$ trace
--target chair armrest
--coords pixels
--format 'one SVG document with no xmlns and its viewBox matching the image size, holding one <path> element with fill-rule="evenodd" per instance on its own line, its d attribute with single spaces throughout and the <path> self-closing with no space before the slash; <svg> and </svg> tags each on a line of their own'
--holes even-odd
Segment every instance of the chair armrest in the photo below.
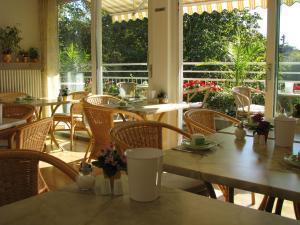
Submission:
<svg viewBox="0 0 300 225">
<path fill-rule="evenodd" d="M 265 95 L 265 92 L 255 88 L 249 87 L 250 91 L 254 93 L 259 93 Z"/>
</svg>

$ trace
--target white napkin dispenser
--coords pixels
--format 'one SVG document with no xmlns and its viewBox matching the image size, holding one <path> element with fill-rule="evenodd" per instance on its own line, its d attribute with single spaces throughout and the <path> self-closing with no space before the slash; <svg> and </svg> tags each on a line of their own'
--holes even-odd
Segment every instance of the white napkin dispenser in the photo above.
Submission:
<svg viewBox="0 0 300 225">
<path fill-rule="evenodd" d="M 284 115 L 280 115 L 274 119 L 275 133 L 275 144 L 276 146 L 287 147 L 291 147 L 293 144 L 295 131 L 296 123 L 296 119 L 291 117 L 288 117 Z"/>
</svg>

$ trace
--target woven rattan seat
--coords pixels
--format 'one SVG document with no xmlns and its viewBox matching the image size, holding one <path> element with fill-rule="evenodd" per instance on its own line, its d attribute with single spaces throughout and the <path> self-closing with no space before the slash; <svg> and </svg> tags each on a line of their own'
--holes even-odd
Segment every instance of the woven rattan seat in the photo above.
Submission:
<svg viewBox="0 0 300 225">
<path fill-rule="evenodd" d="M 264 114 L 265 108 L 263 105 L 252 104 L 251 93 L 253 92 L 265 94 L 261 91 L 250 87 L 238 86 L 232 88 L 232 92 L 235 100 L 236 108 L 236 118 L 245 116 L 249 118 L 251 114 L 260 113 Z"/>
<path fill-rule="evenodd" d="M 52 124 L 52 118 L 47 118 L 27 124 L 16 129 L 16 148 L 19 149 L 27 149 L 36 151 L 41 152 L 45 149 L 44 148 L 46 137 L 49 132 L 50 128 Z M 48 186 L 45 181 L 42 175 L 39 170 L 39 176 L 38 189 L 39 193 L 44 192 L 49 190 Z"/>
<path fill-rule="evenodd" d="M 216 126 L 215 122 L 216 118 L 220 118 L 224 120 L 228 121 L 234 124 L 239 124 L 240 122 L 238 119 L 234 118 L 223 113 L 211 110 L 205 109 L 193 109 L 186 111 L 184 114 L 184 119 L 186 123 L 188 129 L 190 133 L 201 133 L 205 135 L 207 135 L 212 134 L 216 132 Z"/>
<path fill-rule="evenodd" d="M 32 121 L 34 117 L 35 109 L 33 106 L 25 104 L 16 104 L 6 103 L 8 104 L 3 104 L 3 116 L 4 118 L 8 118 L 23 119 L 28 121 L 26 122 L 28 122 Z M 13 137 L 15 130 L 13 127 L 12 129 L 8 129 L 0 132 L 0 140 L 7 140 L 8 142 L 8 147 L 11 148 L 12 146 L 13 141 Z"/>
<path fill-rule="evenodd" d="M 184 119 L 189 130 L 192 134 L 195 133 L 201 133 L 205 135 L 207 135 L 212 134 L 216 132 L 216 128 L 215 119 L 218 117 L 222 119 L 230 122 L 233 124 L 239 124 L 240 122 L 238 119 L 234 118 L 222 113 L 216 111 L 205 109 L 194 109 L 187 111 L 184 115 Z M 222 185 L 218 185 L 227 201 L 229 200 L 228 188 L 226 186 Z M 252 194 L 252 205 L 256 204 L 255 203 L 255 197 L 253 192 Z"/>
<path fill-rule="evenodd" d="M 122 124 L 122 126 L 117 126 L 111 129 L 111 137 L 113 141 L 117 147 L 120 151 L 124 151 L 129 148 L 140 148 L 149 147 L 162 149 L 163 139 L 163 130 L 167 130 L 173 132 L 186 138 L 190 138 L 190 134 L 183 131 L 175 127 L 165 123 L 150 121 L 142 121 L 138 122 L 127 122 Z M 162 178 L 162 185 L 175 188 L 181 189 L 195 193 L 199 193 L 207 195 L 206 187 L 203 181 L 198 180 L 177 175 L 168 173 L 163 173 Z"/>
<path fill-rule="evenodd" d="M 74 169 L 64 162 L 59 159 L 55 157 L 38 151 L 22 150 L 1 150 L 0 153 L 0 206 L 7 204 L 30 197 L 38 194 L 38 175 L 39 173 L 38 166 L 39 160 L 50 164 L 59 169 L 71 179 L 75 181 L 77 173 Z"/>
<path fill-rule="evenodd" d="M 93 105 L 85 101 L 84 102 L 84 112 L 90 127 L 92 134 L 92 140 L 91 145 L 84 158 L 89 160 L 96 159 L 100 153 L 102 149 L 107 148 L 111 143 L 110 133 L 110 129 L 115 126 L 114 119 L 115 115 L 122 114 L 122 120 L 143 120 L 142 117 L 134 113 L 119 109 L 106 107 L 99 105 Z M 120 122 L 116 124 L 121 124 L 124 122 Z M 88 157 L 88 152 L 90 153 Z"/>
<path fill-rule="evenodd" d="M 91 95 L 93 96 L 89 96 L 84 100 L 88 103 L 92 105 L 97 105 L 112 104 L 116 104 L 122 99 L 120 99 L 117 97 L 109 95 Z"/>
<path fill-rule="evenodd" d="M 72 151 L 74 136 L 76 131 L 86 131 L 90 137 L 90 133 L 85 123 L 83 113 L 83 109 L 82 102 L 81 100 L 89 95 L 89 92 L 81 91 L 79 92 L 74 92 L 69 94 L 72 98 L 72 100 L 80 100 L 80 102 L 72 103 L 69 113 L 58 113 L 54 114 L 53 119 L 53 134 L 57 131 L 70 131 L 70 148 Z M 67 127 L 68 128 L 62 127 L 64 128 L 58 128 L 59 123 L 64 123 Z"/>
</svg>

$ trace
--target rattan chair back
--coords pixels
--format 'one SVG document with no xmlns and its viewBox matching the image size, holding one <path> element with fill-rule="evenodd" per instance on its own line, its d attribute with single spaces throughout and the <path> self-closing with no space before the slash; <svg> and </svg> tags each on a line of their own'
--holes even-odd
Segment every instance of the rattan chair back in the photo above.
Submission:
<svg viewBox="0 0 300 225">
<path fill-rule="evenodd" d="M 89 92 L 84 91 L 80 91 L 78 92 L 73 92 L 68 95 L 72 97 L 72 100 L 80 100 L 80 102 L 72 103 L 70 110 L 70 113 L 73 114 L 83 114 L 83 111 L 82 100 L 90 94 Z"/>
<path fill-rule="evenodd" d="M 35 107 L 31 105 L 26 104 L 22 104 L 6 103 L 7 104 L 3 104 L 3 117 L 6 118 L 26 119 L 28 123 L 34 119 Z"/>
<path fill-rule="evenodd" d="M 4 93 L 0 93 L 0 97 L 2 101 L 9 103 L 15 102 L 17 97 L 24 97 L 28 96 L 28 94 L 23 92 L 2 92 Z"/>
<path fill-rule="evenodd" d="M 94 105 L 98 105 L 113 104 L 117 104 L 120 100 L 120 98 L 114 96 L 108 95 L 91 95 L 93 96 L 88 96 L 88 97 L 84 99 L 84 101 L 90 104 Z"/>
<path fill-rule="evenodd" d="M 120 126 L 115 126 L 117 127 L 112 128 L 111 132 L 110 132 L 112 140 L 120 151 L 124 151 L 129 148 L 140 148 L 149 147 L 163 149 L 163 141 L 162 139 L 163 129 L 169 130 L 181 135 L 186 138 L 190 138 L 190 134 L 171 125 L 164 123 L 153 121 L 140 121 L 138 122 L 128 122 L 124 123 Z"/>
<path fill-rule="evenodd" d="M 243 112 L 245 108 L 245 107 L 249 107 L 247 108 L 250 109 L 251 101 L 251 89 L 250 89 L 246 87 L 236 87 L 232 88 L 232 91 L 234 98 L 237 109 L 242 109 Z"/>
<path fill-rule="evenodd" d="M 95 159 L 99 156 L 102 150 L 106 148 L 111 145 L 110 131 L 115 125 L 114 120 L 114 116 L 118 114 L 122 114 L 124 119 L 126 118 L 130 120 L 137 120 L 139 121 L 144 119 L 137 114 L 133 113 L 123 110 L 101 106 L 94 105 L 84 102 L 84 111 L 92 133 L 92 146 L 88 160 Z M 87 159 L 87 153 L 85 157 Z M 122 122 L 117 124 L 122 124 Z"/>
<path fill-rule="evenodd" d="M 118 83 L 117 84 L 117 85 L 119 89 L 119 96 L 123 97 L 121 98 L 135 97 L 136 86 L 137 84 L 133 82 L 120 82 Z"/>
<path fill-rule="evenodd" d="M 72 180 L 75 181 L 78 173 L 71 167 L 67 164 L 61 160 L 55 157 L 41 152 L 26 150 L 0 150 L 0 182 L 1 186 L 0 191 L 0 206 L 7 204 L 30 197 L 38 194 L 38 176 L 39 172 L 38 167 L 39 161 L 43 161 L 52 165 L 60 170 Z"/>
<path fill-rule="evenodd" d="M 17 129 L 16 136 L 16 147 L 19 149 L 28 149 L 38 151 L 43 151 L 46 138 L 52 125 L 52 118 L 47 118 L 27 124 Z"/>
<path fill-rule="evenodd" d="M 208 135 L 216 132 L 216 126 L 215 121 L 216 117 L 219 117 L 223 119 L 231 122 L 235 124 L 239 124 L 241 122 L 237 119 L 227 115 L 220 112 L 215 111 L 206 109 L 191 109 L 193 110 L 189 110 L 184 113 L 184 119 L 188 128 L 190 133 L 201 133 L 205 135 Z"/>
</svg>

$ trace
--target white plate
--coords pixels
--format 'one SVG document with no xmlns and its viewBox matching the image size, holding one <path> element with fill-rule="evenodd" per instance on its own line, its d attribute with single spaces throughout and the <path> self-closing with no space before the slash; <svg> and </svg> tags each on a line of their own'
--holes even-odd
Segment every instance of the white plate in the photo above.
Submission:
<svg viewBox="0 0 300 225">
<path fill-rule="evenodd" d="M 300 161 L 298 160 L 298 156 L 296 155 L 288 155 L 290 156 L 285 156 L 284 159 L 285 162 L 291 165 L 298 167 L 300 167 Z"/>
<path fill-rule="evenodd" d="M 216 146 L 217 144 L 216 142 L 209 140 L 205 140 L 205 144 L 201 145 L 196 145 L 198 146 L 191 145 L 190 141 L 186 140 L 185 139 L 182 143 L 182 147 L 183 146 L 189 149 L 196 150 L 206 150 L 211 149 L 211 148 Z"/>
</svg>

